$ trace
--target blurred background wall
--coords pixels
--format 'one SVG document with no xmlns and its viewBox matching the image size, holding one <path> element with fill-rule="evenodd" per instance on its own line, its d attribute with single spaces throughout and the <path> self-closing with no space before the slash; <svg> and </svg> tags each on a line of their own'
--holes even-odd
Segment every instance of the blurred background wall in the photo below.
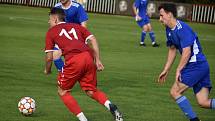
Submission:
<svg viewBox="0 0 215 121">
<path fill-rule="evenodd" d="M 210 23 L 215 24 L 215 0 L 150 0 L 148 6 L 148 13 L 151 18 L 159 18 L 158 6 L 163 3 L 166 2 L 171 2 L 177 5 L 177 17 L 180 19 L 196 22 Z M 82 4 L 87 12 L 91 12 L 108 14 L 119 15 L 134 16 L 132 9 L 132 6 L 134 2 L 134 0 L 75 0 L 78 2 Z M 1 5 L 2 4 L 14 4 L 30 6 L 41 7 L 51 7 L 55 5 L 60 0 L 0 0 Z"/>
</svg>

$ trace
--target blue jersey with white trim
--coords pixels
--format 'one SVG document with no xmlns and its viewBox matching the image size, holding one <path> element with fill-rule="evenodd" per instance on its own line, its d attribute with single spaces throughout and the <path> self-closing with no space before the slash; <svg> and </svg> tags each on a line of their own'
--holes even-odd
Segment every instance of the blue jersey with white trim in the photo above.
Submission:
<svg viewBox="0 0 215 121">
<path fill-rule="evenodd" d="M 57 3 L 55 6 L 55 7 L 62 8 L 64 11 L 66 15 L 65 22 L 71 23 L 75 23 L 80 24 L 83 22 L 88 20 L 88 16 L 86 12 L 81 4 L 76 2 L 72 0 L 71 1 L 71 5 L 67 8 L 65 8 L 63 7 L 61 2 Z"/>
<path fill-rule="evenodd" d="M 189 62 L 195 62 L 206 61 L 206 58 L 202 52 L 202 49 L 198 38 L 195 32 L 185 23 L 179 20 L 177 20 L 177 23 L 175 28 L 173 29 L 168 28 L 170 27 L 166 27 L 166 31 L 167 43 L 166 41 L 167 46 L 171 46 L 174 45 L 179 51 L 181 55 L 183 51 L 183 48 L 189 47 L 190 45 L 191 49 L 191 56 Z"/>
<path fill-rule="evenodd" d="M 148 1 L 146 0 L 135 0 L 135 4 L 134 4 L 137 9 L 139 9 L 139 11 L 138 15 L 143 18 L 147 15 L 147 9 Z"/>
</svg>

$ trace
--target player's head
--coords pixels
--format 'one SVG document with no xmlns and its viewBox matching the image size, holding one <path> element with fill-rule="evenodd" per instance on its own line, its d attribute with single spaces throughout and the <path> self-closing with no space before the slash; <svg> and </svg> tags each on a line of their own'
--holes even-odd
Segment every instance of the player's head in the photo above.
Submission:
<svg viewBox="0 0 215 121">
<path fill-rule="evenodd" d="M 172 3 L 163 3 L 165 4 L 161 4 L 158 9 L 160 14 L 160 22 L 164 24 L 164 25 L 168 25 L 168 24 L 171 20 L 176 18 L 177 14 L 176 5 Z"/>
<path fill-rule="evenodd" d="M 51 8 L 49 15 L 49 22 L 47 22 L 51 25 L 49 26 L 52 27 L 56 25 L 60 22 L 64 22 L 65 20 L 65 14 L 63 9 L 54 7 L 55 8 Z"/>
<path fill-rule="evenodd" d="M 69 0 L 61 0 L 59 1 L 63 4 L 66 4 L 71 1 Z"/>
</svg>

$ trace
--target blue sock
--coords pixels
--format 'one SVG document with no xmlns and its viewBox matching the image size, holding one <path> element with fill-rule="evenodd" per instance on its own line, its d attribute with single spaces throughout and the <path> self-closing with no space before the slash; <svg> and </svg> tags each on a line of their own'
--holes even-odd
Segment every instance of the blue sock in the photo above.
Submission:
<svg viewBox="0 0 215 121">
<path fill-rule="evenodd" d="M 215 109 L 215 99 L 211 99 L 211 109 Z"/>
<path fill-rule="evenodd" d="M 61 71 L 64 65 L 64 63 L 62 59 L 60 58 L 55 60 L 54 59 L 54 63 L 58 71 Z"/>
<path fill-rule="evenodd" d="M 145 39 L 146 33 L 145 31 L 142 31 L 141 38 L 141 44 L 143 44 Z"/>
<path fill-rule="evenodd" d="M 196 112 L 193 112 L 192 108 L 188 100 L 185 96 L 183 96 L 179 97 L 177 100 L 176 98 L 176 102 L 183 112 L 189 119 L 193 119 L 197 117 L 195 113 Z"/>
<path fill-rule="evenodd" d="M 150 34 L 149 35 L 153 44 L 155 41 L 155 35 L 153 31 L 152 31 L 148 33 Z"/>
</svg>

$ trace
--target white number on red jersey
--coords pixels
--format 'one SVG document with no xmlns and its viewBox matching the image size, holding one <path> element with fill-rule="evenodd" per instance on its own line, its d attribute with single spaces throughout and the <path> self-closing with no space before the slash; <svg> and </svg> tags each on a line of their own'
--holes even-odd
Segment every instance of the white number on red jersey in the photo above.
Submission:
<svg viewBox="0 0 215 121">
<path fill-rule="evenodd" d="M 78 40 L 78 37 L 74 28 L 73 28 L 68 32 L 64 29 L 62 29 L 59 35 L 60 36 L 61 36 L 65 35 L 68 39 L 72 40 L 72 37 L 68 34 L 73 34 L 74 38 Z"/>
</svg>

